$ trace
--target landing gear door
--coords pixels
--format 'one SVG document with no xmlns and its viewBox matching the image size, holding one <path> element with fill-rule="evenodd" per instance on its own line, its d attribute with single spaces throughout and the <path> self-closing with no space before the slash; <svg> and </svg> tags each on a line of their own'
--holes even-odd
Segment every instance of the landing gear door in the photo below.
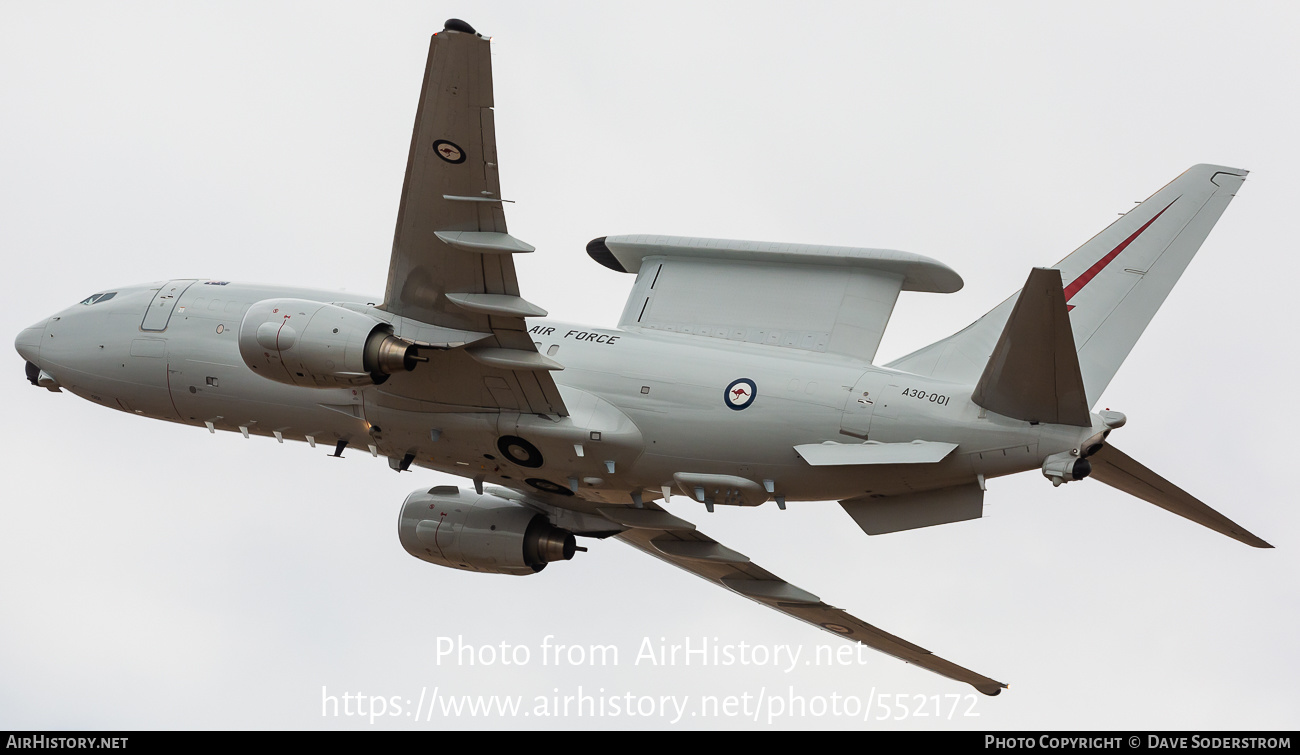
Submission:
<svg viewBox="0 0 1300 755">
<path fill-rule="evenodd" d="M 886 375 L 870 371 L 863 374 L 851 389 L 843 411 L 841 425 L 841 434 L 864 440 L 868 439 L 870 428 L 877 406 L 882 397 L 883 389 L 887 381 Z"/>
<path fill-rule="evenodd" d="M 194 279 L 171 280 L 159 289 L 146 312 L 140 330 L 152 332 L 160 332 L 166 330 L 171 316 L 181 296 L 195 281 Z"/>
</svg>

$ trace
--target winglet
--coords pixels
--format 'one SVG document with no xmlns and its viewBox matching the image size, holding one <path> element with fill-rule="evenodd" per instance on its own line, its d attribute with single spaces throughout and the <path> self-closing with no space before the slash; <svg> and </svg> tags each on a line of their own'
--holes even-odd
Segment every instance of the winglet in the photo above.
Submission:
<svg viewBox="0 0 1300 755">
<path fill-rule="evenodd" d="M 1091 422 L 1084 386 L 1059 269 L 1033 268 L 972 395 L 972 402 L 998 414 L 1026 421 L 1087 427 Z"/>
</svg>

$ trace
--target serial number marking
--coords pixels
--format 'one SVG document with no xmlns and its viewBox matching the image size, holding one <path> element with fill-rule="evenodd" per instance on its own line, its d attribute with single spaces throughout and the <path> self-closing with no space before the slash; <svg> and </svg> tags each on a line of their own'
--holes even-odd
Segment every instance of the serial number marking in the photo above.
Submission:
<svg viewBox="0 0 1300 755">
<path fill-rule="evenodd" d="M 905 389 L 902 390 L 902 395 L 922 400 L 928 401 L 937 405 L 947 405 L 949 401 L 949 396 L 917 389 Z"/>
</svg>

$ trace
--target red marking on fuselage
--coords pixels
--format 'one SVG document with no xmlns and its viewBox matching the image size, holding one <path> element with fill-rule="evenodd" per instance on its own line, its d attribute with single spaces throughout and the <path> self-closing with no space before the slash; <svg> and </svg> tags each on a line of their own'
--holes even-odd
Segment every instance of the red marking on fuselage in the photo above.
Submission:
<svg viewBox="0 0 1300 755">
<path fill-rule="evenodd" d="M 441 526 L 446 516 L 446 512 L 439 512 L 439 518 L 437 527 L 435 528 L 434 539 L 435 546 L 438 548 L 440 556 L 445 560 L 448 560 L 438 539 L 438 534 L 439 536 Z"/>
<path fill-rule="evenodd" d="M 277 329 L 276 340 L 276 348 L 277 352 L 281 351 L 279 343 L 280 334 L 284 327 L 287 323 L 290 318 L 290 315 L 285 315 L 282 321 L 280 328 Z"/>
<path fill-rule="evenodd" d="M 1158 213 L 1140 228 L 1095 263 L 1064 289 L 1064 297 L 1067 302 L 1095 277 L 1126 248 L 1176 202 L 1177 198 Z M 1074 306 L 1068 306 L 1066 311 L 1073 310 Z"/>
<path fill-rule="evenodd" d="M 731 392 L 738 397 L 742 396 L 747 395 L 743 388 L 737 388 Z"/>
<path fill-rule="evenodd" d="M 281 332 L 291 317 L 290 315 L 284 315 L 280 326 L 277 330 L 276 337 L 276 347 L 277 355 L 280 359 L 280 363 L 286 374 L 290 382 L 293 383 L 293 376 L 289 367 L 284 361 L 279 342 Z"/>
</svg>

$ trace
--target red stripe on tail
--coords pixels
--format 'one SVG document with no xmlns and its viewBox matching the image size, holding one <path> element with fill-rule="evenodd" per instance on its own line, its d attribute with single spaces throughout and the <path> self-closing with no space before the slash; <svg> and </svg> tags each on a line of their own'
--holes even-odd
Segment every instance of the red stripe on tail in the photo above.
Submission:
<svg viewBox="0 0 1300 755">
<path fill-rule="evenodd" d="M 1154 216 L 1154 217 L 1094 264 L 1064 289 L 1064 295 L 1067 302 L 1089 282 L 1094 278 L 1139 236 L 1179 199 L 1177 197 L 1173 202 Z"/>
</svg>

